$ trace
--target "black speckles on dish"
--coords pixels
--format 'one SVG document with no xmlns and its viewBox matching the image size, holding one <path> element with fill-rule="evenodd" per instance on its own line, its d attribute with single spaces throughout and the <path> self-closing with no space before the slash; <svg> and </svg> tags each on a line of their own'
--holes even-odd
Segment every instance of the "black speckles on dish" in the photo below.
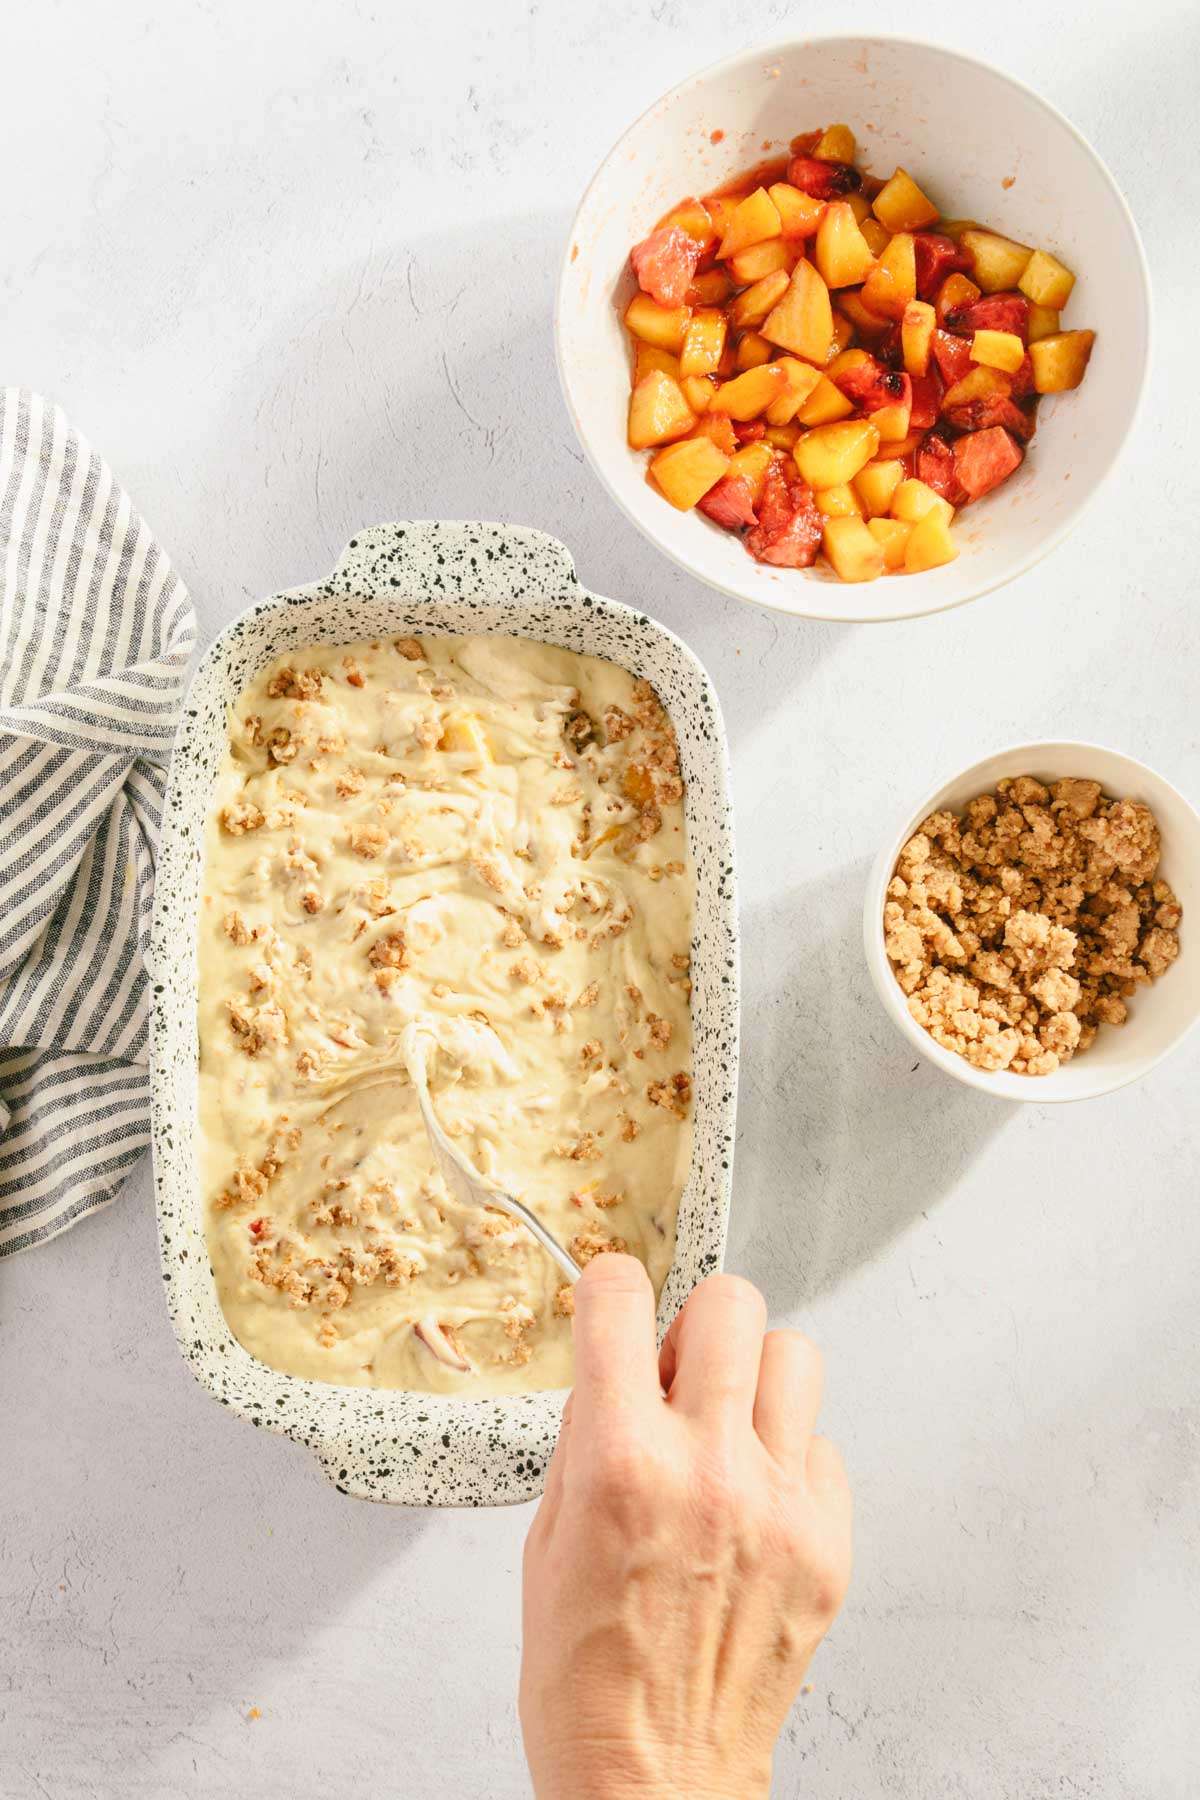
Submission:
<svg viewBox="0 0 1200 1800">
<path fill-rule="evenodd" d="M 385 635 L 490 633 L 536 639 L 613 660 L 653 683 L 667 707 L 678 734 L 697 887 L 693 952 L 695 1134 L 692 1170 L 680 1205 L 677 1254 L 662 1295 L 658 1325 L 665 1328 L 697 1280 L 720 1267 L 725 1242 L 733 1156 L 738 1036 L 738 958 L 729 773 L 719 707 L 704 671 L 685 645 L 644 614 L 581 589 L 566 547 L 537 530 L 496 524 L 408 522 L 381 525 L 355 536 L 328 580 L 255 603 L 208 650 L 193 679 L 172 761 L 158 865 L 150 969 L 155 986 L 151 1025 L 152 1137 L 165 1298 L 181 1350 L 197 1378 L 230 1412 L 312 1448 L 335 1485 L 347 1495 L 398 1504 L 475 1506 L 524 1502 L 540 1492 L 566 1396 L 560 1391 L 466 1402 L 423 1393 L 338 1386 L 281 1374 L 256 1360 L 232 1337 L 221 1311 L 205 1247 L 197 1157 L 196 923 L 201 873 L 199 846 L 209 796 L 224 749 L 228 707 L 259 670 L 285 649 Z"/>
</svg>

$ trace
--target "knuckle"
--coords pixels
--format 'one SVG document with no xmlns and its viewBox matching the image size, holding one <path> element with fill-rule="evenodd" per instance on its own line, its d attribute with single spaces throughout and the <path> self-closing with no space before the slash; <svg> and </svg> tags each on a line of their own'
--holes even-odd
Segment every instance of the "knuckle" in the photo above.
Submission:
<svg viewBox="0 0 1200 1800">
<path fill-rule="evenodd" d="M 804 1333 L 794 1328 L 781 1327 L 774 1329 L 767 1335 L 772 1345 L 786 1353 L 789 1358 L 805 1364 L 815 1373 L 820 1373 L 824 1366 L 824 1357 L 818 1346 Z"/>
<path fill-rule="evenodd" d="M 765 1303 L 759 1290 L 748 1280 L 743 1277 L 723 1272 L 708 1277 L 698 1286 L 693 1297 L 707 1303 L 717 1303 L 735 1308 L 745 1308 L 765 1318 Z"/>
</svg>

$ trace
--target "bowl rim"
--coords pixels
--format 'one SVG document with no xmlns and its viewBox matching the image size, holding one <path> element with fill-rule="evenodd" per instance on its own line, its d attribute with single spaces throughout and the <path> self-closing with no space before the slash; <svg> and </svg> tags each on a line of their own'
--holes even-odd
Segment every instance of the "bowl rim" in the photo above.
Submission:
<svg viewBox="0 0 1200 1800">
<path fill-rule="evenodd" d="M 1071 1104 L 1113 1093 L 1145 1077 L 1184 1042 L 1200 1021 L 1200 1003 L 1194 1009 L 1192 1015 L 1156 1053 L 1127 1072 L 1116 1071 L 1112 1079 L 1099 1078 L 1083 1091 L 1066 1093 L 1047 1088 L 1055 1077 L 1036 1078 L 977 1070 L 962 1057 L 940 1045 L 911 1017 L 884 950 L 882 923 L 884 893 L 902 845 L 947 790 L 998 758 L 1020 755 L 1046 767 L 1046 756 L 1070 750 L 1114 758 L 1135 776 L 1144 778 L 1170 793 L 1192 820 L 1200 843 L 1200 813 L 1182 791 L 1151 766 L 1119 749 L 1090 740 L 1059 739 L 1008 742 L 956 770 L 928 790 L 921 802 L 905 815 L 906 823 L 884 841 L 871 866 L 864 895 L 863 934 L 865 960 L 879 1000 L 888 1017 L 923 1057 L 944 1072 L 996 1100 L 1028 1104 Z M 1005 1079 L 1031 1087 L 1028 1094 L 999 1083 Z"/>
<path fill-rule="evenodd" d="M 565 407 L 588 464 L 617 508 L 659 552 L 709 587 L 728 596 L 789 617 L 849 625 L 894 623 L 948 612 L 982 598 L 1027 573 L 1063 543 L 1109 483 L 1139 425 L 1144 409 L 1154 342 L 1153 303 L 1148 261 L 1133 211 L 1104 160 L 1086 135 L 1049 100 L 1015 75 L 986 60 L 928 38 L 903 33 L 830 31 L 813 33 L 753 46 L 712 62 L 660 94 L 625 127 L 597 165 L 572 216 L 560 260 L 553 315 L 555 361 Z M 840 44 L 891 44 L 931 52 L 993 75 L 1037 105 L 1070 134 L 1090 158 L 1122 214 L 1131 236 L 1145 322 L 1144 345 L 1133 404 L 1126 427 L 1092 486 L 1071 502 L 1064 518 L 1015 565 L 962 595 L 890 611 L 859 614 L 823 611 L 819 605 L 789 606 L 708 573 L 701 559 L 667 546 L 637 515 L 608 476 L 584 429 L 574 402 L 563 343 L 563 322 L 579 222 L 616 154 L 649 117 L 665 105 L 716 76 L 802 46 Z M 826 584 L 804 579 L 800 591 Z"/>
</svg>

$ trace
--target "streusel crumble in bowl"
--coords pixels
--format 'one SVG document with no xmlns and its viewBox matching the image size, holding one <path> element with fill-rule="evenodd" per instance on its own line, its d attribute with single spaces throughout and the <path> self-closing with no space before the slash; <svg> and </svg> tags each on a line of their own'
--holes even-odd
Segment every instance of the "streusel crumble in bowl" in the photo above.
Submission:
<svg viewBox="0 0 1200 1800">
<path fill-rule="evenodd" d="M 967 1083 L 1012 1100 L 1059 1101 L 1096 1096 L 1139 1078 L 1179 1042 L 1200 1014 L 1200 992 L 1189 944 L 1189 912 L 1200 903 L 1200 819 L 1185 799 L 1156 773 L 1117 752 L 1084 743 L 1019 745 L 985 759 L 930 795 L 878 855 L 868 886 L 863 923 L 868 964 L 884 1007 L 923 1055 Z"/>
</svg>

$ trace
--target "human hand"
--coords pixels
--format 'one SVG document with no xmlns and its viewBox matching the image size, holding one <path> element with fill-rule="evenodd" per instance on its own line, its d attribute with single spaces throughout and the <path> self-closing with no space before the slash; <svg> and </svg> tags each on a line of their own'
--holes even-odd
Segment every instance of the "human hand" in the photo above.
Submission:
<svg viewBox="0 0 1200 1800">
<path fill-rule="evenodd" d="M 747 1800 L 769 1792 L 773 1745 L 814 1652 L 845 1596 L 851 1561 L 850 1494 L 839 1454 L 814 1431 L 821 1393 L 820 1353 L 799 1332 L 765 1331 L 765 1304 L 754 1286 L 733 1276 L 713 1276 L 692 1292 L 656 1358 L 653 1290 L 638 1261 L 607 1253 L 591 1262 L 575 1290 L 576 1383 L 525 1550 L 520 1714 L 537 1800 Z"/>
</svg>

